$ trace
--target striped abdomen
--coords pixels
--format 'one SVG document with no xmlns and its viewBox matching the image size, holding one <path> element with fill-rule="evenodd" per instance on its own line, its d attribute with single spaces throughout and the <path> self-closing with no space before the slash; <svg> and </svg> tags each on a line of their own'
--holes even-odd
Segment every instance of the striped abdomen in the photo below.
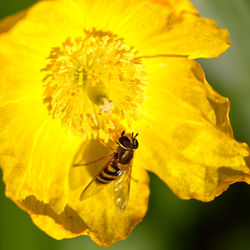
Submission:
<svg viewBox="0 0 250 250">
<path fill-rule="evenodd" d="M 123 174 L 124 171 L 120 169 L 116 160 L 112 160 L 99 174 L 96 179 L 97 182 L 103 184 L 107 184 L 111 181 L 115 180 L 116 178 L 122 174 Z"/>
<path fill-rule="evenodd" d="M 103 184 L 107 184 L 111 181 L 115 180 L 119 176 L 123 174 L 126 168 L 126 165 L 129 164 L 133 157 L 133 151 L 125 149 L 119 146 L 117 151 L 113 156 L 113 157 L 107 166 L 103 168 L 96 178 L 96 182 L 99 183 Z"/>
</svg>

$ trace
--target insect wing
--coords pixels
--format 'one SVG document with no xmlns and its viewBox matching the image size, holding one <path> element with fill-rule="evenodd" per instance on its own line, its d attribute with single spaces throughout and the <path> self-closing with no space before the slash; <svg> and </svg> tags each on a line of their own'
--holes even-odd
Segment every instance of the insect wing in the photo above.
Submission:
<svg viewBox="0 0 250 250">
<path fill-rule="evenodd" d="M 91 182 L 85 187 L 80 196 L 80 199 L 81 201 L 86 199 L 96 194 L 102 190 L 103 186 L 103 184 L 101 184 L 96 181 L 97 177 L 93 178 Z"/>
<path fill-rule="evenodd" d="M 98 172 L 98 173 L 84 189 L 81 194 L 80 197 L 80 199 L 81 201 L 86 199 L 96 194 L 102 190 L 102 188 L 107 184 L 102 184 L 97 181 L 97 178 L 98 176 L 102 171 L 105 168 L 109 165 L 111 160 Z"/>
<path fill-rule="evenodd" d="M 122 213 L 124 211 L 128 202 L 129 197 L 130 185 L 131 176 L 132 170 L 132 163 L 129 163 L 129 165 L 123 174 L 115 181 L 114 182 L 113 190 L 114 196 L 114 201 L 116 205 Z"/>
</svg>

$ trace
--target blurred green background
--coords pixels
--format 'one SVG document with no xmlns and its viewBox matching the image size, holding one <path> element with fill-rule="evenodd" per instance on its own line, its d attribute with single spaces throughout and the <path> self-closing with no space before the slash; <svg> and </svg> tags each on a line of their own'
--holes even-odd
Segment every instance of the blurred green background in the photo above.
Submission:
<svg viewBox="0 0 250 250">
<path fill-rule="evenodd" d="M 151 174 L 151 193 L 148 212 L 143 221 L 136 227 L 128 238 L 111 246 L 110 249 L 123 250 L 127 249 L 136 250 L 146 250 L 150 249 L 159 250 L 181 250 L 185 249 L 200 250 L 250 250 L 250 188 L 247 184 L 241 183 L 234 184 L 222 195 L 209 204 L 193 200 L 187 201 L 179 200 L 164 183 L 155 176 Z M 250 0 L 192 0 L 195 6 L 200 12 L 201 16 L 215 19 L 219 26 L 229 29 L 232 46 L 225 54 L 216 59 L 204 60 L 199 60 L 205 70 L 208 81 L 219 93 L 230 98 L 231 102 L 231 120 L 236 139 L 250 144 L 250 50 Z M 84 236 L 68 240 L 56 241 L 48 236 L 33 225 L 28 215 L 17 207 L 11 200 L 4 198 L 4 185 L 1 180 L 0 187 L 0 250 L 13 250 L 17 249 L 34 250 L 52 249 L 56 250 L 101 249 L 87 237 Z M 34 0 L 0 0 L 0 19 L 27 7 L 37 1 Z"/>
</svg>

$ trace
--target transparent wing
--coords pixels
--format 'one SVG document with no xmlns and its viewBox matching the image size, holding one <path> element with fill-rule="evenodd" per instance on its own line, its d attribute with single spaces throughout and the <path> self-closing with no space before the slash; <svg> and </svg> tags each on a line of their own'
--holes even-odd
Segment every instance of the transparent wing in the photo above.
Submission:
<svg viewBox="0 0 250 250">
<path fill-rule="evenodd" d="M 113 189 L 114 197 L 114 201 L 116 205 L 122 213 L 124 211 L 128 202 L 129 197 L 130 185 L 131 176 L 132 170 L 132 160 L 131 163 L 129 163 L 127 168 L 123 174 L 116 180 L 115 179 Z"/>
<path fill-rule="evenodd" d="M 81 194 L 80 197 L 80 199 L 81 201 L 86 199 L 96 194 L 101 191 L 103 187 L 109 185 L 107 184 L 102 184 L 96 181 L 98 176 L 104 168 L 105 168 L 110 164 L 110 160 L 98 173 L 84 189 Z"/>
<path fill-rule="evenodd" d="M 99 183 L 96 181 L 97 177 L 93 178 L 91 182 L 85 187 L 80 196 L 80 199 L 81 201 L 86 199 L 96 194 L 101 191 L 104 185 L 100 183 Z"/>
</svg>

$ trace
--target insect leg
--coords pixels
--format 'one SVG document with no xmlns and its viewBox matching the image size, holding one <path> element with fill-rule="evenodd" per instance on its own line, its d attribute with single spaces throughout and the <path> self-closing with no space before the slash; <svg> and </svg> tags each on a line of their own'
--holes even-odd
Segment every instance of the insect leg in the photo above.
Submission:
<svg viewBox="0 0 250 250">
<path fill-rule="evenodd" d="M 96 160 L 85 163 L 79 163 L 73 164 L 74 167 L 79 166 L 86 166 L 92 164 L 93 164 L 104 159 L 109 158 L 114 154 L 112 153 L 113 154 L 109 154 L 100 158 Z"/>
<path fill-rule="evenodd" d="M 102 144 L 107 148 L 112 151 L 114 151 L 114 149 L 103 141 L 104 140 L 99 140 L 101 144 Z"/>
</svg>

